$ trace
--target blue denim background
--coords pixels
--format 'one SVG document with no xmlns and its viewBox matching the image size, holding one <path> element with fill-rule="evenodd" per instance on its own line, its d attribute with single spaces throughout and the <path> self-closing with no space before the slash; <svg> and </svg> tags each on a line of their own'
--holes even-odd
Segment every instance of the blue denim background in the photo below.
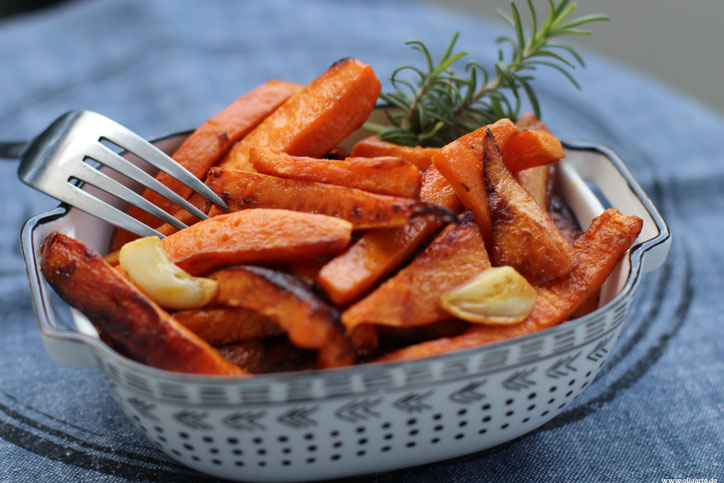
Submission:
<svg viewBox="0 0 724 483">
<path fill-rule="evenodd" d="M 668 477 L 716 477 L 724 481 L 724 365 L 722 329 L 724 322 L 724 254 L 722 250 L 724 199 L 724 118 L 680 94 L 612 62 L 586 52 L 588 67 L 575 74 L 585 90 L 577 92 L 556 72 L 541 72 L 537 84 L 546 123 L 559 137 L 607 144 L 621 155 L 669 223 L 675 242 L 666 265 L 646 275 L 623 335 L 602 374 L 568 411 L 535 432 L 493 449 L 446 462 L 363 478 L 359 481 L 618 481 L 656 481 Z M 462 31 L 459 47 L 487 66 L 494 60 L 493 40 L 507 27 L 415 3 L 371 1 L 177 2 L 122 0 L 103 2 L 76 2 L 45 12 L 0 22 L 0 139 L 28 139 L 62 113 L 74 109 L 90 109 L 106 114 L 148 138 L 196 126 L 243 92 L 272 77 L 307 83 L 340 57 L 355 56 L 372 65 L 384 83 L 394 67 L 417 59 L 402 42 L 412 38 L 424 40 L 438 55 L 454 31 Z M 17 237 L 23 220 L 56 204 L 17 181 L 14 163 L 2 161 L 0 165 L 0 341 L 0 481 L 113 481 L 128 480 L 200 481 L 203 477 L 174 463 L 147 442 L 123 416 L 95 370 L 62 367 L 51 362 L 42 348 L 31 307 Z"/>
</svg>

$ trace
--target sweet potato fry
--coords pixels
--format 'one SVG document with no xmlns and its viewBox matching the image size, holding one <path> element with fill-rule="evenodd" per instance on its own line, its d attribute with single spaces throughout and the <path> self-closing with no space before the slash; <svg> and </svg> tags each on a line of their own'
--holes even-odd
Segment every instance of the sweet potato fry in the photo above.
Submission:
<svg viewBox="0 0 724 483">
<path fill-rule="evenodd" d="M 193 275 L 201 275 L 217 267 L 246 263 L 282 263 L 295 261 L 326 254 L 340 253 L 350 241 L 352 225 L 344 220 L 326 216 L 283 210 L 259 209 L 241 211 L 215 217 L 198 223 L 163 239 L 162 243 L 169 260 Z"/>
<path fill-rule="evenodd" d="M 195 130 L 171 157 L 199 178 L 203 178 L 210 167 L 220 160 L 234 144 L 253 129 L 265 118 L 290 97 L 300 91 L 302 86 L 295 83 L 274 80 L 263 84 L 238 98 Z M 193 193 L 191 189 L 163 172 L 157 174 L 157 179 L 183 197 L 187 198 Z M 175 204 L 151 190 L 146 190 L 143 194 L 145 198 L 171 214 L 179 208 Z M 135 207 L 131 207 L 127 212 L 147 225 L 156 227 L 162 224 L 161 220 Z M 132 233 L 118 229 L 114 233 L 110 247 L 111 251 L 119 249 L 123 244 L 138 237 Z"/>
<path fill-rule="evenodd" d="M 515 125 L 509 119 L 503 119 L 493 124 L 483 127 L 456 140 L 442 148 L 440 152 L 433 157 L 433 164 L 447 180 L 453 188 L 464 206 L 475 214 L 475 218 L 485 242 L 489 247 L 492 240 L 492 223 L 483 174 L 483 160 L 482 155 L 484 138 L 488 129 L 492 132 L 499 147 L 503 150 L 512 135 L 517 131 Z"/>
<path fill-rule="evenodd" d="M 107 338 L 120 350 L 135 360 L 156 368 L 189 373 L 229 375 L 240 375 L 246 373 L 228 362 L 213 348 L 178 322 L 144 295 L 114 269 L 97 253 L 79 241 L 54 231 L 46 240 L 42 249 L 41 269 L 47 280 L 64 300 L 84 313 L 94 324 L 102 335 Z"/>
<path fill-rule="evenodd" d="M 345 186 L 379 194 L 409 198 L 413 198 L 418 193 L 420 186 L 420 174 L 417 167 L 397 157 L 382 157 L 368 158 L 354 157 L 343 160 L 329 160 L 289 155 L 261 147 L 253 147 L 250 151 L 250 163 L 261 173 L 286 178 L 319 182 Z"/>
<path fill-rule="evenodd" d="M 641 230 L 642 220 L 634 216 L 621 215 L 615 208 L 611 208 L 595 219 L 587 231 L 573 245 L 579 263 L 568 275 L 535 288 L 538 295 L 533 311 L 526 320 L 518 324 L 503 326 L 490 326 L 475 324 L 463 335 L 450 338 L 444 338 L 412 346 L 388 354 L 378 359 L 383 361 L 414 359 L 477 346 L 534 332 L 556 325 L 570 317 L 581 304 L 597 291 L 614 268 L 621 257 L 636 239 Z"/>
<path fill-rule="evenodd" d="M 555 226 L 548 215 L 518 183 L 504 164 L 493 135 L 490 131 L 486 136 L 484 144 L 485 176 L 490 206 L 494 221 L 490 257 L 494 266 L 510 265 L 534 284 L 541 283 L 563 276 L 572 270 L 575 265 L 572 249 Z"/>
<path fill-rule="evenodd" d="M 455 216 L 443 208 L 436 205 L 405 198 L 386 196 L 346 187 L 316 182 L 281 178 L 239 170 L 212 168 L 207 179 L 207 184 L 224 199 L 231 211 L 244 210 L 252 208 L 275 208 L 333 216 L 349 221 L 355 229 L 384 228 L 403 226 L 411 217 L 428 216 L 437 219 L 451 220 Z M 208 215 L 213 216 L 222 211 L 213 206 Z"/>
<path fill-rule="evenodd" d="M 503 159 L 508 169 L 514 172 L 524 169 L 540 166 L 552 163 L 562 159 L 565 155 L 561 143 L 557 138 L 547 131 L 541 130 L 530 130 L 526 129 L 513 134 L 509 140 L 503 152 Z"/>
<path fill-rule="evenodd" d="M 553 186 L 557 164 L 550 164 L 552 165 L 539 166 L 521 170 L 513 174 L 519 183 L 544 210 L 548 210 L 553 192 Z"/>
<path fill-rule="evenodd" d="M 219 166 L 226 168 L 254 170 L 248 160 L 249 149 L 254 146 L 264 146 L 293 155 L 304 156 L 321 157 L 335 147 L 353 131 L 361 126 L 373 109 L 379 94 L 381 86 L 371 67 L 356 59 L 348 58 L 335 63 L 324 73 L 278 109 L 247 136 L 233 147 Z"/>
<path fill-rule="evenodd" d="M 346 305 L 359 299 L 381 280 L 411 258 L 421 245 L 431 237 L 440 227 L 442 223 L 426 218 L 417 218 L 402 227 L 390 229 L 371 230 L 364 235 L 344 253 L 333 259 L 321 269 L 318 279 L 320 285 L 331 300 L 338 305 Z M 454 211 L 459 209 L 460 203 L 453 189 L 433 166 L 424 173 L 420 195 L 421 200 L 434 203 Z"/>
<path fill-rule="evenodd" d="M 212 345 L 223 345 L 258 338 L 282 334 L 283 330 L 272 320 L 253 311 L 242 308 L 222 307 L 209 307 L 200 309 L 179 311 L 172 314 L 173 318 L 200 337 Z"/>
<path fill-rule="evenodd" d="M 401 146 L 390 142 L 382 141 L 378 136 L 371 136 L 357 142 L 352 150 L 351 157 L 369 157 L 392 156 L 397 157 L 417 166 L 419 170 L 423 171 L 427 169 L 432 163 L 433 156 L 437 154 L 440 150 L 439 148 L 426 148 L 418 146 L 414 147 Z"/>
<path fill-rule="evenodd" d="M 449 314 L 440 305 L 440 297 L 448 291 L 464 283 L 476 274 L 490 266 L 486 250 L 478 228 L 473 219 L 469 213 L 460 224 L 450 225 L 441 232 L 435 239 L 410 265 L 388 280 L 369 295 L 345 311 L 342 316 L 342 321 L 349 333 L 362 324 L 373 324 L 408 327 L 427 324 L 451 318 Z"/>
<path fill-rule="evenodd" d="M 292 343 L 301 348 L 318 350 L 318 363 L 321 368 L 338 367 L 354 363 L 354 356 L 350 342 L 346 338 L 338 321 L 338 315 L 333 309 L 322 302 L 305 284 L 292 276 L 265 268 L 249 266 L 240 266 L 220 270 L 211 274 L 211 278 L 217 280 L 219 285 L 216 303 L 227 306 L 240 307 L 257 312 L 273 320 L 286 331 Z"/>
</svg>

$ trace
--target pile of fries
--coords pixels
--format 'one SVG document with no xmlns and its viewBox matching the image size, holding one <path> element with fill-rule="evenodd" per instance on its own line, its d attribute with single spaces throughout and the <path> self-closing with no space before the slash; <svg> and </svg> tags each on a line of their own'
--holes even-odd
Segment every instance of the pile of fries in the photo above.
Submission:
<svg viewBox="0 0 724 483">
<path fill-rule="evenodd" d="M 114 233 L 109 254 L 104 258 L 76 239 L 55 232 L 44 242 L 41 266 L 46 279 L 67 302 L 87 315 L 110 346 L 133 359 L 158 368 L 189 373 L 235 375 L 344 366 L 362 362 L 419 358 L 535 332 L 596 309 L 599 288 L 641 231 L 642 221 L 609 208 L 582 233 L 562 201 L 551 190 L 557 161 L 565 155 L 560 143 L 533 115 L 525 115 L 515 124 L 507 118 L 474 131 L 441 148 L 402 147 L 371 137 L 358 142 L 349 154 L 339 145 L 371 115 L 381 88 L 372 68 L 356 59 L 344 59 L 306 86 L 273 80 L 245 94 L 197 129 L 172 157 L 209 185 L 229 206 L 225 212 L 162 173 L 157 178 L 210 216 L 202 222 L 150 190 L 143 195 L 190 226 L 180 231 L 137 209 L 128 212 L 167 236 L 163 239 L 140 239 L 119 229 Z"/>
</svg>

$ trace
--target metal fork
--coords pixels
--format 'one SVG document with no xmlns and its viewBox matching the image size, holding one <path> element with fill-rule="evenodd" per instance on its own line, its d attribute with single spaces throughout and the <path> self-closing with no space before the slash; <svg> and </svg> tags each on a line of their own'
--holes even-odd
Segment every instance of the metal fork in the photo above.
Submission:
<svg viewBox="0 0 724 483">
<path fill-rule="evenodd" d="M 26 143 L 0 143 L 0 158 L 21 159 L 18 174 L 21 180 L 32 187 L 70 205 L 119 227 L 142 236 L 164 236 L 155 230 L 81 188 L 84 182 L 100 190 L 122 199 L 180 229 L 186 228 L 185 224 L 85 161 L 91 159 L 133 180 L 163 196 L 200 219 L 209 218 L 204 213 L 140 168 L 100 142 L 107 141 L 133 154 L 160 170 L 165 172 L 222 208 L 228 208 L 222 199 L 200 180 L 163 152 L 125 127 L 106 117 L 90 111 L 72 111 L 60 117 L 35 139 Z"/>
</svg>

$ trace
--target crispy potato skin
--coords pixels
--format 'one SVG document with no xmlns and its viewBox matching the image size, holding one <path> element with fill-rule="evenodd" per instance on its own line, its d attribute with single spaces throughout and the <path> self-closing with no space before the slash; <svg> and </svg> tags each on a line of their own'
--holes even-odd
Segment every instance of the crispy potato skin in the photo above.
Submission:
<svg viewBox="0 0 724 483">
<path fill-rule="evenodd" d="M 163 249 L 171 261 L 190 273 L 199 276 L 217 267 L 247 263 L 263 264 L 293 262 L 321 255 L 340 253 L 348 244 L 351 236 L 352 224 L 340 219 L 326 216 L 283 210 L 258 209 L 235 212 L 210 218 L 162 239 Z"/>
<path fill-rule="evenodd" d="M 171 157 L 200 179 L 204 177 L 208 169 L 226 154 L 233 144 L 243 137 L 290 97 L 302 89 L 301 85 L 289 82 L 273 80 L 263 84 L 238 98 L 196 129 Z M 193 193 L 190 188 L 161 171 L 157 176 L 158 180 L 186 199 Z M 171 214 L 179 208 L 175 204 L 148 188 L 142 196 Z M 150 226 L 159 226 L 163 221 L 136 207 L 131 207 L 127 213 Z M 134 234 L 117 228 L 114 233 L 110 247 L 110 252 L 119 249 L 123 244 L 136 238 Z"/>
<path fill-rule="evenodd" d="M 464 283 L 476 274 L 490 266 L 486 250 L 478 228 L 471 216 L 466 216 L 460 224 L 452 224 L 445 228 L 435 239 L 410 265 L 388 280 L 369 295 L 345 311 L 342 316 L 342 322 L 350 333 L 360 324 L 374 324 L 407 327 L 427 324 L 450 318 L 449 314 L 441 306 L 440 297 L 448 291 Z"/>
<path fill-rule="evenodd" d="M 246 373 L 228 362 L 213 348 L 179 323 L 139 291 L 106 262 L 101 256 L 81 242 L 62 234 L 55 232 L 48 237 L 42 248 L 41 269 L 50 284 L 66 302 L 82 311 L 94 324 L 104 337 L 108 338 L 120 350 L 135 360 L 160 369 L 199 374 L 240 375 Z"/>
<path fill-rule="evenodd" d="M 492 247 L 490 251 L 490 257 L 494 266 L 510 265 L 534 284 L 544 283 L 548 281 L 565 275 L 573 269 L 575 262 L 572 249 L 543 209 L 516 180 L 504 164 L 493 134 L 489 132 L 485 140 L 484 152 L 486 185 L 493 219 Z"/>
<path fill-rule="evenodd" d="M 371 230 L 364 235 L 345 252 L 322 267 L 317 280 L 319 284 L 334 303 L 338 305 L 346 305 L 357 300 L 367 293 L 376 284 L 412 257 L 415 253 L 443 224 L 429 218 L 415 218 L 402 227 L 390 229 Z M 460 209 L 460 203 L 453 189 L 436 168 L 431 167 L 424 173 L 419 199 L 456 211 Z"/>
<path fill-rule="evenodd" d="M 287 332 L 289 338 L 296 346 L 306 349 L 314 349 L 319 351 L 318 362 L 320 368 L 329 368 L 354 364 L 354 355 L 350 342 L 346 339 L 338 322 L 338 315 L 332 308 L 322 302 L 304 283 L 292 276 L 265 268 L 250 266 L 240 266 L 222 269 L 213 273 L 209 276 L 218 281 L 219 287 L 215 304 L 233 307 L 240 307 L 257 312 L 273 320 Z"/>
<path fill-rule="evenodd" d="M 441 150 L 438 148 L 426 148 L 418 146 L 413 147 L 401 146 L 389 142 L 383 141 L 378 136 L 371 136 L 359 141 L 352 149 L 351 156 L 356 157 L 367 157 L 392 156 L 400 158 L 418 167 L 419 170 L 424 171 L 432 164 L 432 158 Z"/>
<path fill-rule="evenodd" d="M 628 248 L 633 244 L 641 230 L 643 221 L 637 217 L 620 214 L 615 208 L 611 208 L 595 219 L 587 231 L 576 240 L 574 248 L 579 264 L 566 276 L 537 287 L 537 301 L 533 311 L 526 320 L 518 324 L 506 326 L 488 326 L 475 324 L 464 334 L 456 337 L 440 339 L 408 347 L 388 354 L 378 359 L 382 361 L 414 359 L 477 346 L 534 332 L 556 325 L 570 317 L 580 305 L 596 293 Z"/>
<path fill-rule="evenodd" d="M 285 332 L 274 321 L 254 311 L 242 308 L 224 307 L 209 307 L 200 309 L 178 311 L 172 314 L 174 319 L 212 345 L 221 345 L 281 334 Z"/>
<path fill-rule="evenodd" d="M 339 185 L 379 194 L 407 198 L 415 198 L 420 188 L 420 172 L 416 166 L 398 157 L 389 156 L 369 158 L 361 157 L 353 157 L 340 160 L 321 159 L 298 156 L 293 156 L 262 147 L 252 147 L 250 151 L 250 162 L 260 173 L 287 178 Z"/>
<path fill-rule="evenodd" d="M 285 103 L 242 140 L 235 145 L 218 166 L 254 171 L 248 157 L 250 148 L 254 146 L 264 146 L 293 155 L 304 156 L 321 157 L 334 148 L 353 131 L 361 126 L 368 117 L 374 107 L 382 86 L 370 66 L 356 59 L 348 58 L 335 63 L 326 72 L 303 88 L 300 92 Z"/>
<path fill-rule="evenodd" d="M 409 218 L 416 216 L 426 216 L 450 218 L 450 213 L 438 206 L 410 199 L 377 194 L 353 188 L 303 180 L 289 179 L 238 170 L 211 168 L 206 184 L 224 199 L 231 211 L 245 210 L 255 208 L 275 208 L 331 216 L 349 221 L 355 229 L 386 228 L 402 226 L 408 222 Z M 208 215 L 213 216 L 223 211 L 213 206 Z"/>
</svg>

